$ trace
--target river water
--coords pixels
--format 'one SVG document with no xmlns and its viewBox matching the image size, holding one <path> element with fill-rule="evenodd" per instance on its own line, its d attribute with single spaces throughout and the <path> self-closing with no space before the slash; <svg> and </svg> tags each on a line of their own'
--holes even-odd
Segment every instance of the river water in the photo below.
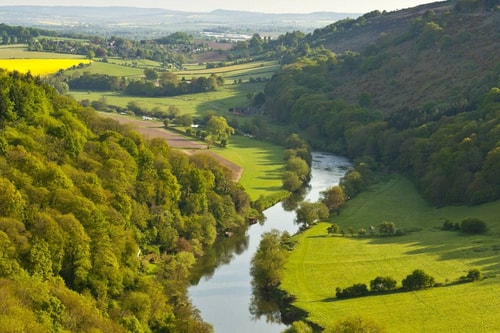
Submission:
<svg viewBox="0 0 500 333">
<path fill-rule="evenodd" d="M 286 211 L 280 203 L 264 211 L 265 222 L 250 226 L 245 234 L 240 237 L 232 237 L 222 241 L 212 255 L 207 255 L 207 262 L 204 266 L 201 273 L 189 290 L 189 296 L 194 306 L 199 309 L 203 320 L 212 324 L 216 333 L 231 333 L 235 332 L 246 333 L 254 332 L 265 333 L 276 333 L 281 332 L 288 327 L 281 323 L 271 322 L 263 316 L 256 318 L 250 313 L 249 308 L 252 296 L 252 291 L 250 271 L 250 262 L 259 245 L 263 233 L 276 229 L 294 234 L 298 229 L 298 225 L 294 223 L 295 211 Z M 305 196 L 305 200 L 315 202 L 320 198 L 320 192 L 331 186 L 337 185 L 340 179 L 350 165 L 349 161 L 345 158 L 325 153 L 313 152 L 310 187 Z"/>
</svg>

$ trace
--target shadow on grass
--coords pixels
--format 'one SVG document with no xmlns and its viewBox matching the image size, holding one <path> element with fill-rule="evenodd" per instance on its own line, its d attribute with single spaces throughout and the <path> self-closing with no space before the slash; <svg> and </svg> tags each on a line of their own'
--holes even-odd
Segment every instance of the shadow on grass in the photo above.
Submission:
<svg viewBox="0 0 500 333">
<path fill-rule="evenodd" d="M 416 292 L 432 289 L 439 288 L 447 288 L 468 283 L 474 283 L 474 281 L 457 279 L 456 281 L 449 282 L 445 284 L 437 284 L 432 287 L 415 290 L 409 290 L 402 288 L 398 288 L 394 290 L 388 291 L 379 292 L 375 291 L 369 291 L 367 294 L 358 296 L 342 298 L 334 297 L 329 297 L 322 299 L 316 302 L 340 302 L 345 300 L 361 298 L 370 297 L 384 296 L 403 293 Z"/>
<path fill-rule="evenodd" d="M 457 231 L 445 231 L 433 229 L 420 232 L 415 232 L 406 234 L 399 236 L 368 236 L 360 237 L 356 236 L 352 237 L 344 236 L 354 240 L 369 240 L 368 244 L 377 245 L 402 244 L 409 249 L 401 254 L 407 255 L 434 254 L 438 261 L 465 259 L 478 266 L 485 276 L 500 274 L 500 239 L 493 234 L 473 235 L 467 235 Z M 333 237 L 325 234 L 324 236 L 309 236 L 313 238 Z M 332 236 L 335 237 L 343 237 L 341 236 Z"/>
</svg>

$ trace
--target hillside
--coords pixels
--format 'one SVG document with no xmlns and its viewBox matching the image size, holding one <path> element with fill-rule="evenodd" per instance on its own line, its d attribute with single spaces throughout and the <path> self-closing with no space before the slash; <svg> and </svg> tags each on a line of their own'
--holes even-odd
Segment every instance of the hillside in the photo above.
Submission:
<svg viewBox="0 0 500 333">
<path fill-rule="evenodd" d="M 442 2 L 391 13 L 371 12 L 357 19 L 340 21 L 305 37 L 294 56 L 289 56 L 283 70 L 267 84 L 265 112 L 276 121 L 297 128 L 307 134 L 313 147 L 346 155 L 375 170 L 400 172 L 411 177 L 421 192 L 435 205 L 460 204 L 474 204 L 500 199 L 500 180 L 492 171 L 500 167 L 499 96 L 500 74 L 500 12 L 498 6 L 483 2 L 462 0 Z"/>
<path fill-rule="evenodd" d="M 184 332 L 188 331 L 209 332 L 212 328 L 200 319 L 187 296 L 189 272 L 195 261 L 228 229 L 235 230 L 247 225 L 246 217 L 251 212 L 250 199 L 241 186 L 231 180 L 231 172 L 207 154 L 188 155 L 172 149 L 160 138 L 145 139 L 136 131 L 113 120 L 100 117 L 93 109 L 83 107 L 70 98 L 58 95 L 55 90 L 29 74 L 0 72 L 0 275 L 0 332 Z"/>
<path fill-rule="evenodd" d="M 341 73 L 337 73 L 334 79 L 336 84 L 331 93 L 350 102 L 357 102 L 361 93 L 369 94 L 372 98 L 372 107 L 385 113 L 399 110 L 403 108 L 419 108 L 431 104 L 440 104 L 463 98 L 474 99 L 477 93 L 487 91 L 495 77 L 488 76 L 499 62 L 500 43 L 494 41 L 500 40 L 500 12 L 491 10 L 457 11 L 455 2 L 446 1 L 434 3 L 400 11 L 387 13 L 372 13 L 353 21 L 352 26 L 345 30 L 337 33 L 331 31 L 335 24 L 315 32 L 311 38 L 310 45 L 317 45 L 321 43 L 336 54 L 341 54 L 348 50 L 358 53 L 361 57 L 358 68 Z"/>
</svg>

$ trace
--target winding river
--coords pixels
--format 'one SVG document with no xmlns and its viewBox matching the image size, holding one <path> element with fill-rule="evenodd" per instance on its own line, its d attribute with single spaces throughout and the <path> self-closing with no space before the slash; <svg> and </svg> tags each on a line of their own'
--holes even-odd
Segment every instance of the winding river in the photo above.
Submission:
<svg viewBox="0 0 500 333">
<path fill-rule="evenodd" d="M 245 235 L 227 238 L 218 244 L 212 253 L 207 254 L 200 266 L 192 285 L 189 290 L 189 296 L 194 306 L 199 310 L 203 320 L 212 324 L 216 333 L 249 332 L 271 333 L 281 332 L 287 328 L 284 324 L 270 320 L 265 315 L 258 318 L 252 315 L 249 309 L 252 297 L 251 277 L 249 273 L 251 260 L 259 244 L 262 234 L 271 230 L 276 229 L 294 234 L 299 227 L 294 223 L 295 211 L 286 211 L 281 203 L 264 211 L 265 222 L 256 224 L 249 227 Z M 327 188 L 337 184 L 350 164 L 346 158 L 324 153 L 314 152 L 311 173 L 310 187 L 305 195 L 305 200 L 313 202 L 318 200 L 321 192 Z"/>
</svg>

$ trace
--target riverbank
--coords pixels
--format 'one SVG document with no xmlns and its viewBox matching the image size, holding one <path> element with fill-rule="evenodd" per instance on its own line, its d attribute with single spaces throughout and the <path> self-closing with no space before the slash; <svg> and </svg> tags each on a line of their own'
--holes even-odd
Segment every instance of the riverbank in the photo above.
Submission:
<svg viewBox="0 0 500 333">
<path fill-rule="evenodd" d="M 200 260 L 200 265 L 205 265 L 205 278 L 199 278 L 195 280 L 196 285 L 192 286 L 189 291 L 192 304 L 200 310 L 202 318 L 214 326 L 214 331 L 218 333 L 234 332 L 236 326 L 238 332 L 278 333 L 286 329 L 286 325 L 281 324 L 279 312 L 262 315 L 254 315 L 262 312 L 255 309 L 256 303 L 252 303 L 253 297 L 250 273 L 250 262 L 260 242 L 262 234 L 275 229 L 295 234 L 299 227 L 294 221 L 296 216 L 294 211 L 287 211 L 282 204 L 276 204 L 263 212 L 265 217 L 265 222 L 252 225 L 242 239 L 225 239 L 218 247 L 218 253 L 210 253 L 207 257 Z M 344 174 L 350 164 L 347 159 L 330 154 L 313 153 L 310 188 L 304 200 L 316 201 L 320 192 L 331 186 L 336 185 Z M 213 262 L 219 264 L 218 268 L 214 268 Z M 248 309 L 253 306 L 253 312 Z"/>
<path fill-rule="evenodd" d="M 399 176 L 395 176 L 384 182 L 379 183 L 349 202 L 341 214 L 330 221 L 336 223 L 345 229 L 352 228 L 355 234 L 329 236 L 326 230 L 330 223 L 321 223 L 294 237 L 298 242 L 285 267 L 285 274 L 281 287 L 297 298 L 293 304 L 309 313 L 308 320 L 327 328 L 333 327 L 338 321 L 358 316 L 376 321 L 389 332 L 416 331 L 438 332 L 443 331 L 463 332 L 480 331 L 484 332 L 495 331 L 500 324 L 496 311 L 500 306 L 500 301 L 497 296 L 500 285 L 500 264 L 500 257 L 498 239 L 500 227 L 495 225 L 500 209 L 500 201 L 473 207 L 446 207 L 438 209 L 427 204 L 418 194 L 409 180 Z M 401 280 L 415 269 L 422 269 L 444 285 L 459 278 L 475 267 L 491 278 L 479 282 L 413 292 L 339 300 L 335 296 L 335 289 L 348 287 L 356 283 L 368 283 L 377 276 L 390 276 L 401 284 Z M 468 216 L 477 217 L 485 221 L 490 229 L 486 235 L 467 236 L 460 233 L 440 230 L 444 220 L 459 222 Z M 392 222 L 405 233 L 400 237 L 358 236 L 358 229 L 378 225 L 385 221 Z"/>
</svg>

